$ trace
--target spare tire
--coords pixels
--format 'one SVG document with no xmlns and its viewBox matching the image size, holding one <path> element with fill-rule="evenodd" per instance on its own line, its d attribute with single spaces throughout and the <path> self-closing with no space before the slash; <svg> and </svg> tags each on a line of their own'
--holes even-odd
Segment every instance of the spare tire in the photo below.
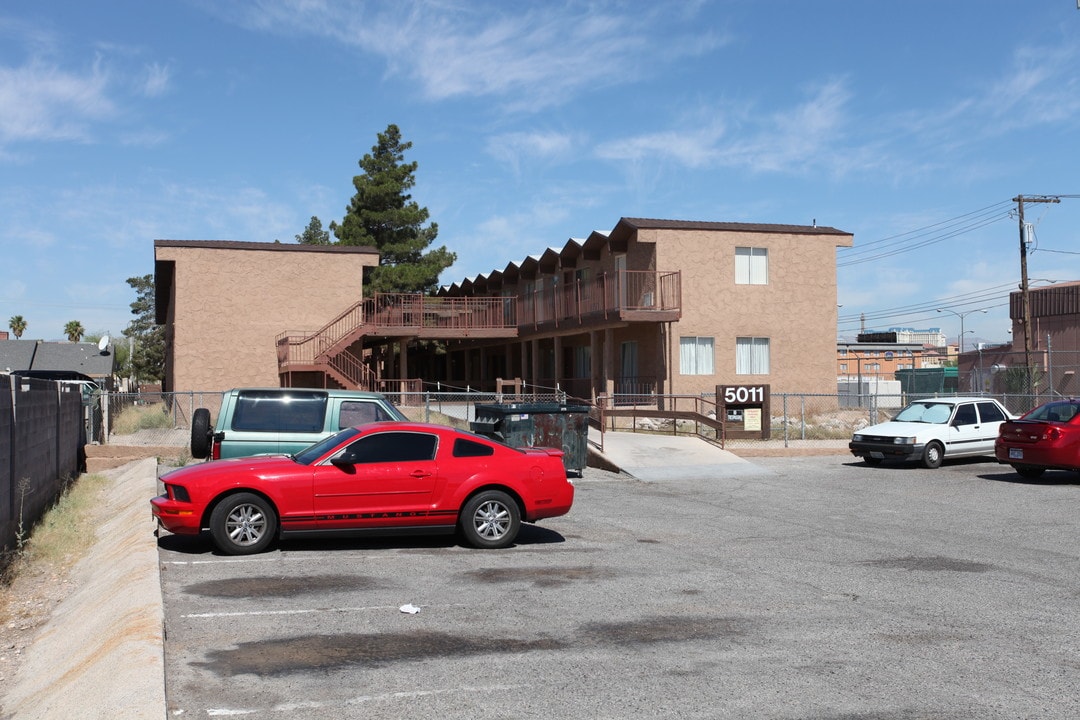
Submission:
<svg viewBox="0 0 1080 720">
<path fill-rule="evenodd" d="M 193 412 L 191 427 L 191 455 L 197 459 L 206 459 L 210 454 L 212 439 L 212 430 L 210 422 L 210 411 L 205 408 L 198 408 Z"/>
</svg>

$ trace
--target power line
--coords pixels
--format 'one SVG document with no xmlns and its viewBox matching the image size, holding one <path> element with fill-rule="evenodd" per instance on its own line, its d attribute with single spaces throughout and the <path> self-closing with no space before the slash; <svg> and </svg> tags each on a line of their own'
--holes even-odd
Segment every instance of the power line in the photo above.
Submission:
<svg viewBox="0 0 1080 720">
<path fill-rule="evenodd" d="M 1002 201 L 992 205 L 943 221 L 920 228 L 866 243 L 853 251 L 843 247 L 838 255 L 837 267 L 844 267 L 890 257 L 941 242 L 982 228 L 986 226 L 1009 218 L 1011 209 L 1010 201 Z"/>
<path fill-rule="evenodd" d="M 922 301 L 917 303 L 838 317 L 838 324 L 858 322 L 866 320 L 885 320 L 891 317 L 905 316 L 930 311 L 934 311 L 938 308 L 953 309 L 967 309 L 974 305 L 980 305 L 990 302 L 1000 301 L 1003 290 L 1014 287 L 1013 283 L 1007 283 L 952 296 Z"/>
</svg>

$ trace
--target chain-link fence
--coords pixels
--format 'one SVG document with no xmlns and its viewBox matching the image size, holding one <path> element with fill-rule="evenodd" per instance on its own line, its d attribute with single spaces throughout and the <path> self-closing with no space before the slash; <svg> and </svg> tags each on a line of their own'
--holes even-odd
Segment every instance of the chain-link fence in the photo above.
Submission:
<svg viewBox="0 0 1080 720">
<path fill-rule="evenodd" d="M 605 405 L 619 412 L 607 414 L 592 405 L 589 416 L 606 431 L 628 431 L 699 436 L 730 448 L 808 448 L 845 450 L 853 433 L 891 418 L 908 402 L 919 397 L 953 394 L 892 394 L 868 393 L 834 394 L 773 393 L 770 400 L 765 439 L 727 435 L 718 421 L 715 394 L 688 396 L 652 396 L 646 405 L 639 396 L 632 409 L 615 397 Z M 110 393 L 101 396 L 104 432 L 97 442 L 122 446 L 187 447 L 190 442 L 190 421 L 195 408 L 207 407 L 215 420 L 223 397 L 221 392 L 188 392 L 184 393 Z M 442 391 L 384 393 L 411 420 L 453 425 L 467 429 L 475 418 L 475 405 L 548 402 L 588 404 L 555 389 L 517 393 Z M 1003 393 L 982 395 L 1000 400 L 1012 413 L 1019 415 L 1051 398 L 1048 394 Z"/>
<path fill-rule="evenodd" d="M 94 400 L 99 406 L 95 415 L 100 418 L 95 424 L 95 429 L 89 436 L 92 443 L 146 447 L 187 447 L 190 442 L 191 418 L 196 408 L 207 408 L 215 421 L 221 406 L 223 392 L 156 393 L 99 393 Z M 411 420 L 457 425 L 466 429 L 475 417 L 475 404 L 530 402 L 567 402 L 567 395 L 563 392 L 546 390 L 514 393 L 454 392 L 391 392 L 383 393 Z"/>
<path fill-rule="evenodd" d="M 193 392 L 157 393 L 101 393 L 99 400 L 101 407 L 101 432 L 94 435 L 94 441 L 104 444 L 131 446 L 184 447 L 190 443 L 191 416 L 196 408 L 207 407 L 214 416 L 220 408 L 222 396 L 221 392 Z"/>
<path fill-rule="evenodd" d="M 1056 397 L 1070 397 L 1080 394 L 1080 353 L 1073 351 L 1036 349 L 1031 354 L 990 348 L 964 353 L 958 366 L 956 391 L 960 393 L 1021 394 L 1031 394 L 1045 396 L 1044 401 Z"/>
</svg>

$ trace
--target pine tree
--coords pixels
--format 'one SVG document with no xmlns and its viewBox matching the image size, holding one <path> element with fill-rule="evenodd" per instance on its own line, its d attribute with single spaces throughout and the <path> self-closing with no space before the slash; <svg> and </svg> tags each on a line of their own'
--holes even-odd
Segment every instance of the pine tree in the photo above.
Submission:
<svg viewBox="0 0 1080 720">
<path fill-rule="evenodd" d="M 303 233 L 295 236 L 297 244 L 314 245 L 330 245 L 329 232 L 323 229 L 322 224 L 317 216 L 312 216 L 310 221 Z"/>
<path fill-rule="evenodd" d="M 425 227 L 430 212 L 413 201 L 409 192 L 415 185 L 416 162 L 404 163 L 404 152 L 412 147 L 412 142 L 402 142 L 399 127 L 390 123 L 384 133 L 378 133 L 378 143 L 358 162 L 364 173 L 353 178 L 356 191 L 340 224 L 331 221 L 330 229 L 342 245 L 375 247 L 380 253 L 379 266 L 373 269 L 364 284 L 365 296 L 377 292 L 430 292 L 437 289 L 439 274 L 455 262 L 457 256 L 444 246 L 425 252 L 437 237 L 438 229 L 434 222 Z"/>
<path fill-rule="evenodd" d="M 164 376 L 165 352 L 165 327 L 156 323 L 155 294 L 155 286 L 154 275 L 150 274 L 139 277 L 128 278 L 127 283 L 137 292 L 137 300 L 130 305 L 131 311 L 136 317 L 123 332 L 123 336 L 135 338 L 134 351 L 131 361 L 135 376 L 140 380 L 151 382 L 160 382 Z"/>
</svg>

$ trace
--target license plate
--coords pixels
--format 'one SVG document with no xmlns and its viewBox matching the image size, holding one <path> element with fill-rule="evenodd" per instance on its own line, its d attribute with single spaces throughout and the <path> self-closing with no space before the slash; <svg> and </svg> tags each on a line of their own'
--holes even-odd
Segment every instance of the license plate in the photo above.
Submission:
<svg viewBox="0 0 1080 720">
<path fill-rule="evenodd" d="M 1009 448 L 1009 459 L 1023 459 L 1023 450 L 1020 448 Z"/>
</svg>

